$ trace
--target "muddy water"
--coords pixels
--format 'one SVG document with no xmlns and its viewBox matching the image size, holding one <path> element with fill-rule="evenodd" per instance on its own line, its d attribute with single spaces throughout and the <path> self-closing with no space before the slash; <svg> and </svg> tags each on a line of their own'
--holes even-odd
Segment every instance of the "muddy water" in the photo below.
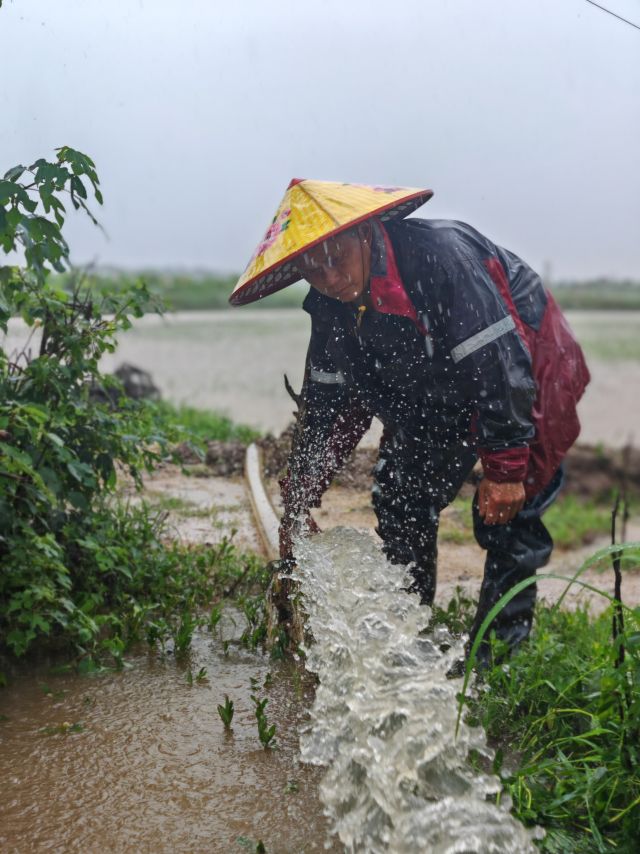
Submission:
<svg viewBox="0 0 640 854">
<path fill-rule="evenodd" d="M 126 671 L 99 676 L 53 675 L 44 669 L 22 677 L 0 694 L 0 849 L 4 852 L 76 851 L 201 852 L 253 851 L 260 838 L 269 852 L 324 852 L 327 829 L 317 794 L 318 771 L 299 763 L 298 728 L 313 689 L 309 678 L 293 667 L 276 667 L 269 659 L 232 643 L 225 656 L 220 635 L 196 637 L 190 664 L 193 673 L 206 666 L 208 683 L 187 685 L 187 664 L 178 665 L 172 655 L 135 657 Z M 251 698 L 251 679 L 257 679 L 259 697 L 268 696 L 267 717 L 277 725 L 277 749 L 265 751 L 259 743 Z M 226 693 L 236 703 L 232 734 L 226 734 L 216 709 Z M 225 639 L 238 632 L 228 619 L 222 629 Z"/>
<path fill-rule="evenodd" d="M 278 433 L 290 422 L 293 405 L 284 388 L 283 377 L 286 372 L 296 390 L 301 384 L 310 326 L 308 315 L 301 310 L 248 311 L 181 313 L 161 319 L 150 318 L 122 337 L 118 351 L 105 365 L 110 369 L 125 360 L 149 369 L 166 398 L 175 402 L 227 412 L 234 420 Z"/>
</svg>

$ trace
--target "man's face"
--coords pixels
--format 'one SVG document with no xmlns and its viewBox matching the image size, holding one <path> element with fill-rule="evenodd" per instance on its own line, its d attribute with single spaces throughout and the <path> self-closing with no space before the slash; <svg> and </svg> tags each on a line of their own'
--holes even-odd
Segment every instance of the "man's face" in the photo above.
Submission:
<svg viewBox="0 0 640 854">
<path fill-rule="evenodd" d="M 351 234 L 342 234 L 327 240 L 301 255 L 296 262 L 297 269 L 310 285 L 325 295 L 345 303 L 358 300 L 363 294 L 368 276 L 368 264 L 367 245 L 362 245 L 358 236 Z"/>
</svg>

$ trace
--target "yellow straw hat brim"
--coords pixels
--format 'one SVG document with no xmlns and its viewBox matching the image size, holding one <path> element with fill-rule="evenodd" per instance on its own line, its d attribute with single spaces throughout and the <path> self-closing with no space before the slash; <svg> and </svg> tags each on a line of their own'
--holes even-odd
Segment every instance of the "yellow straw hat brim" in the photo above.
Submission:
<svg viewBox="0 0 640 854">
<path fill-rule="evenodd" d="M 378 217 L 383 221 L 407 216 L 430 199 L 434 193 L 427 189 L 388 187 L 294 179 L 290 184 L 264 237 L 256 249 L 246 269 L 236 285 L 229 301 L 233 305 L 248 304 L 282 289 L 302 278 L 295 265 L 296 258 L 316 245 L 371 217 Z"/>
</svg>

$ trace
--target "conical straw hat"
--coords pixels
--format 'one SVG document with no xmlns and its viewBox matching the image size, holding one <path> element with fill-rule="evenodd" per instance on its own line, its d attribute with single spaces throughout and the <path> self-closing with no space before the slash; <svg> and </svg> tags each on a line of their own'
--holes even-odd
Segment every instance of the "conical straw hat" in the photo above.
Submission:
<svg viewBox="0 0 640 854">
<path fill-rule="evenodd" d="M 372 216 L 378 216 L 383 221 L 405 216 L 429 200 L 433 193 L 427 189 L 376 186 L 297 179 L 293 178 L 264 237 L 257 247 L 229 300 L 232 305 L 247 304 L 284 288 L 301 278 L 293 262 L 296 256 L 328 238 Z"/>
</svg>

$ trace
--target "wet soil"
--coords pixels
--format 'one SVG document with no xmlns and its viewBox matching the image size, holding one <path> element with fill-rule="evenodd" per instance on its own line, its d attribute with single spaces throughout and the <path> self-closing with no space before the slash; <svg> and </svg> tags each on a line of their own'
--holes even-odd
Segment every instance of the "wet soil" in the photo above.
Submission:
<svg viewBox="0 0 640 854">
<path fill-rule="evenodd" d="M 616 491 L 626 487 L 631 495 L 640 495 L 640 449 L 635 447 L 615 448 L 578 444 L 570 450 L 565 460 L 565 477 L 564 494 L 573 494 L 582 498 L 607 499 Z M 335 479 L 335 485 L 356 490 L 369 490 L 371 483 L 371 473 L 377 457 L 377 449 L 363 440 Z M 222 476 L 242 475 L 244 461 L 244 446 L 237 442 L 209 442 L 205 461 L 211 474 Z M 258 441 L 262 454 L 265 477 L 276 479 L 284 474 L 291 445 L 293 424 L 279 436 L 268 436 Z M 478 480 L 479 472 L 474 470 L 462 495 L 471 495 Z M 190 462 L 194 459 L 186 453 L 185 462 Z"/>
<path fill-rule="evenodd" d="M 45 668 L 24 673 L 0 694 L 0 850 L 10 852 L 52 851 L 227 852 L 253 850 L 261 839 L 269 852 L 339 851 L 341 846 L 330 840 L 318 793 L 323 769 L 300 764 L 298 730 L 312 699 L 313 685 L 299 666 L 274 664 L 267 656 L 242 648 L 236 641 L 245 624 L 241 615 L 228 613 L 214 634 L 197 634 L 190 659 L 178 663 L 169 649 L 164 655 L 138 655 L 129 660 L 126 671 L 91 677 L 53 673 Z M 234 529 L 237 545 L 259 551 L 243 479 L 206 476 L 197 467 L 191 476 L 168 464 L 147 480 L 145 498 L 167 508 L 173 535 L 187 542 L 214 543 Z M 481 583 L 484 554 L 474 543 L 445 542 L 440 543 L 438 603 L 445 606 L 459 586 L 474 599 Z M 322 529 L 341 525 L 365 531 L 377 542 L 368 489 L 356 488 L 354 481 L 331 486 L 315 516 Z M 278 750 L 266 752 L 259 743 L 251 695 L 268 696 L 267 716 L 277 725 Z M 580 550 L 555 553 L 550 569 L 569 576 L 596 547 L 608 543 L 605 538 Z M 640 571 L 625 573 L 622 596 L 628 605 L 640 604 Z M 236 705 L 232 734 L 226 734 L 216 709 L 227 694 Z M 541 597 L 555 602 L 566 584 L 547 579 L 539 584 Z M 613 589 L 613 579 L 589 570 L 583 580 Z M 454 525 L 459 508 L 448 507 L 442 515 L 442 531 Z M 565 600 L 570 607 L 582 602 L 588 595 L 575 586 Z M 206 682 L 188 684 L 188 670 L 194 674 L 206 667 Z M 273 477 L 267 485 L 275 506 L 280 502 L 277 482 Z M 607 601 L 591 597 L 590 608 L 599 610 Z M 640 539 L 640 526 L 630 526 L 629 538 Z"/>
<path fill-rule="evenodd" d="M 268 852 L 341 851 L 331 839 L 318 794 L 323 769 L 300 764 L 298 730 L 312 699 L 313 684 L 298 665 L 277 665 L 259 652 L 247 651 L 236 641 L 245 624 L 241 615 L 228 612 L 215 632 L 196 635 L 190 659 L 178 663 L 172 653 L 133 656 L 124 671 L 91 677 L 54 673 L 44 667 L 21 674 L 0 696 L 0 851 L 67 851 L 226 852 L 253 850 L 260 839 Z M 239 548 L 261 552 L 239 464 L 245 449 L 218 444 L 209 449 L 208 465 L 165 465 L 146 479 L 144 498 L 168 514 L 171 536 L 188 543 L 214 543 L 231 534 Z M 322 529 L 346 526 L 367 532 L 376 542 L 375 519 L 370 501 L 370 473 L 376 451 L 361 447 L 313 514 Z M 476 599 L 482 576 L 484 554 L 474 543 L 451 540 L 461 508 L 452 505 L 442 515 L 437 604 L 446 605 L 459 587 Z M 626 471 L 628 482 L 636 484 L 637 459 L 579 447 L 570 457 L 569 488 L 582 495 L 601 495 Z M 289 444 L 285 439 L 263 441 L 268 490 L 276 509 L 280 505 L 277 477 L 285 462 Z M 251 693 L 268 697 L 267 717 L 277 725 L 278 750 L 266 752 L 259 743 Z M 608 538 L 604 536 L 580 550 L 556 551 L 549 569 L 567 577 Z M 640 605 L 640 570 L 624 573 L 623 598 L 629 606 Z M 236 706 L 232 734 L 226 734 L 216 708 L 228 694 Z M 596 611 L 608 603 L 573 586 L 565 601 L 570 607 L 586 601 Z M 554 602 L 567 585 L 553 579 L 539 582 L 540 597 Z M 582 577 L 597 586 L 613 588 L 613 577 L 591 570 Z M 632 519 L 627 538 L 640 540 L 640 526 Z M 201 668 L 207 669 L 205 682 L 187 681 Z"/>
<path fill-rule="evenodd" d="M 630 447 L 621 449 L 579 444 L 570 450 L 565 461 L 566 480 L 563 492 L 584 499 L 609 501 L 614 493 L 625 487 L 632 498 L 640 496 L 640 450 Z M 322 530 L 343 525 L 366 531 L 379 543 L 375 530 L 376 522 L 370 499 L 372 472 L 378 450 L 363 442 L 354 452 L 325 495 L 321 506 L 312 514 Z M 477 597 L 482 578 L 485 554 L 476 544 L 455 537 L 457 507 L 453 505 L 443 511 L 439 546 L 437 603 L 445 606 L 460 586 L 472 599 Z M 284 473 L 291 442 L 293 424 L 279 437 L 268 436 L 259 441 L 268 492 L 277 513 L 282 510 L 277 480 Z M 568 576 L 575 572 L 594 552 L 610 544 L 609 532 L 596 533 L 582 548 L 568 550 L 556 549 L 544 572 Z M 242 467 L 237 443 L 217 443 L 209 444 L 206 467 L 212 472 L 227 471 L 231 460 L 238 460 L 233 470 L 239 478 Z M 594 595 L 578 585 L 573 585 L 565 597 L 566 604 L 572 608 L 585 601 L 595 610 L 602 610 L 608 604 L 606 599 Z M 626 572 L 624 578 L 624 600 L 630 606 L 640 605 L 640 570 Z M 582 578 L 583 582 L 614 591 L 609 565 L 587 571 Z M 566 583 L 555 579 L 544 579 L 539 582 L 540 598 L 554 602 L 565 590 Z M 480 472 L 475 470 L 460 492 L 463 497 L 472 497 Z M 627 531 L 627 541 L 640 540 L 640 523 L 632 522 Z M 250 514 L 238 523 L 241 531 L 250 530 L 252 524 Z"/>
<path fill-rule="evenodd" d="M 169 512 L 169 519 L 174 535 L 188 542 L 215 542 L 235 529 L 234 541 L 239 547 L 261 553 L 262 546 L 255 532 L 252 513 L 242 478 L 238 474 L 231 478 L 204 475 L 216 467 L 195 467 L 196 476 L 185 474 L 178 466 L 168 465 L 147 480 L 146 491 L 152 501 L 163 496 L 191 502 Z M 366 448 L 357 450 L 347 468 L 325 494 L 321 507 L 312 512 L 321 530 L 344 526 L 366 531 L 377 543 L 376 520 L 370 501 L 371 469 L 376 452 Z M 477 598 L 483 572 L 485 554 L 469 536 L 459 537 L 461 508 L 453 504 L 442 512 L 439 545 L 437 603 L 445 607 L 459 586 L 472 598 Z M 623 455 L 618 450 L 604 456 L 596 449 L 579 447 L 570 454 L 567 479 L 569 491 L 586 498 L 608 496 L 623 472 Z M 570 577 L 596 550 L 609 544 L 609 532 L 596 533 L 582 548 L 568 550 L 556 548 L 550 563 L 543 571 Z M 265 467 L 271 476 L 266 478 L 267 490 L 277 513 L 281 512 L 280 491 L 275 473 L 280 471 L 288 449 L 287 443 L 268 440 L 263 443 Z M 587 601 L 595 611 L 606 607 L 607 601 L 574 584 L 564 600 L 572 607 Z M 633 606 L 640 604 L 640 570 L 631 570 L 624 573 L 623 595 L 626 605 Z M 613 591 L 613 577 L 607 562 L 603 566 L 588 570 L 581 578 L 587 583 Z M 554 602 L 567 586 L 564 582 L 546 578 L 539 583 L 540 598 Z M 627 541 L 640 540 L 640 523 L 634 515 L 627 526 Z M 638 463 L 636 454 L 628 468 L 632 486 L 639 483 L 632 467 Z M 462 490 L 470 498 L 475 488 L 471 480 Z M 211 514 L 194 515 L 195 506 Z"/>
<path fill-rule="evenodd" d="M 228 605 L 216 630 L 195 633 L 189 658 L 177 661 L 169 645 L 164 653 L 129 655 L 125 670 L 84 677 L 74 672 L 61 673 L 47 664 L 25 665 L 10 674 L 9 684 L 0 694 L 0 852 L 102 852 L 253 852 L 260 840 L 269 852 L 291 853 L 343 850 L 330 837 L 317 790 L 324 770 L 300 763 L 298 731 L 310 705 L 315 683 L 299 662 L 273 662 L 266 653 L 246 649 L 239 640 L 247 621 Z M 129 491 L 131 501 L 145 500 L 167 514 L 169 535 L 186 543 L 213 544 L 230 535 L 239 549 L 260 553 L 261 544 L 257 537 L 243 479 L 207 476 L 195 466 L 189 475 L 178 466 L 166 464 L 146 479 L 143 495 Z M 267 720 L 276 725 L 276 749 L 265 750 L 260 744 L 251 694 L 268 699 Z M 216 709 L 228 695 L 236 707 L 230 734 L 225 731 Z M 203 667 L 207 674 L 202 682 L 195 677 Z"/>
<path fill-rule="evenodd" d="M 145 488 L 142 494 L 130 491 L 131 500 L 144 500 L 167 513 L 167 531 L 171 537 L 185 543 L 200 545 L 219 543 L 223 538 L 230 538 L 240 550 L 263 554 L 263 547 L 255 528 L 251 507 L 241 470 L 232 477 L 211 475 L 208 469 L 204 469 L 199 465 L 183 468 L 167 463 L 145 478 Z M 244 459 L 244 447 L 241 452 Z"/>
<path fill-rule="evenodd" d="M 454 504 L 442 512 L 438 550 L 438 584 L 435 602 L 444 608 L 454 595 L 457 588 L 461 588 L 470 598 L 477 600 L 484 569 L 485 553 L 475 542 L 453 542 L 449 540 L 450 533 L 457 528 L 456 517 L 460 511 Z M 312 513 L 321 530 L 325 530 L 342 525 L 367 532 L 376 542 L 380 542 L 375 530 L 376 520 L 371 504 L 370 492 L 333 484 L 323 498 L 322 507 Z M 555 549 L 550 562 L 541 572 L 570 577 L 600 548 L 608 546 L 610 542 L 608 535 L 603 533 L 581 548 L 568 550 Z M 573 585 L 565 596 L 566 607 L 575 607 L 586 603 L 594 613 L 605 609 L 609 603 L 607 599 L 597 596 L 580 586 Z M 613 593 L 613 574 L 607 562 L 597 568 L 589 569 L 579 577 L 582 581 Z M 623 580 L 623 600 L 630 608 L 640 605 L 640 569 L 625 572 Z M 567 586 L 566 582 L 555 579 L 543 579 L 538 584 L 539 598 L 550 603 L 555 602 Z M 640 522 L 632 519 L 627 529 L 627 540 L 640 541 Z M 273 480 L 268 488 L 274 506 L 280 509 L 279 489 Z"/>
</svg>

